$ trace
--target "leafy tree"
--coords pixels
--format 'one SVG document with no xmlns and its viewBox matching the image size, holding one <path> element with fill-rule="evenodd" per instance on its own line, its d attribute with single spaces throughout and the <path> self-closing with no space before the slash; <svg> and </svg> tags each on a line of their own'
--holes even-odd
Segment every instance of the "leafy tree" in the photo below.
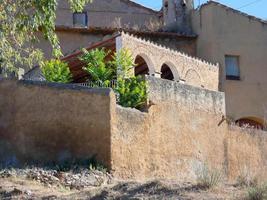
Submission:
<svg viewBox="0 0 267 200">
<path fill-rule="evenodd" d="M 7 74 L 10 72 L 17 72 L 18 67 L 22 66 L 30 68 L 36 63 L 40 63 L 43 58 L 42 52 L 40 49 L 36 49 L 33 44 L 38 41 L 36 34 L 39 30 L 51 44 L 53 48 L 53 56 L 57 58 L 62 55 L 61 53 L 59 41 L 55 33 L 55 27 L 56 11 L 59 0 L 0 0 L 0 68 Z M 78 12 L 82 10 L 86 3 L 91 2 L 91 0 L 68 0 L 69 3 L 72 10 Z"/>
<path fill-rule="evenodd" d="M 44 62 L 41 64 L 41 68 L 42 72 L 45 77 L 47 81 L 52 82 L 64 83 L 68 83 L 72 81 L 72 75 L 68 66 L 68 64 L 60 60 L 52 59 L 52 60 Z"/>
</svg>

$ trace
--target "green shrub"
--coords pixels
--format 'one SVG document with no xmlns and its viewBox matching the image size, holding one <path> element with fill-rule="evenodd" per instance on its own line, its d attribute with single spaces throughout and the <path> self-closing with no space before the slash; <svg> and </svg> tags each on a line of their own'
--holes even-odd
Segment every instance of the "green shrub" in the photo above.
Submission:
<svg viewBox="0 0 267 200">
<path fill-rule="evenodd" d="M 116 72 L 113 66 L 109 64 L 109 62 L 105 63 L 105 59 L 108 54 L 109 53 L 106 53 L 104 49 L 97 49 L 89 51 L 85 49 L 83 49 L 83 54 L 80 58 L 80 60 L 87 64 L 86 65 L 83 69 L 90 75 L 90 77 L 91 81 L 95 82 L 103 86 L 107 86 L 109 85 L 111 80 L 115 78 Z"/>
<path fill-rule="evenodd" d="M 222 182 L 223 176 L 220 170 L 214 169 L 210 169 L 207 165 L 203 165 L 197 172 L 197 185 L 202 188 L 205 189 L 209 189 L 213 188 L 217 186 Z"/>
<path fill-rule="evenodd" d="M 147 85 L 145 80 L 140 76 L 136 76 L 138 77 L 133 77 L 126 79 L 118 79 L 117 86 L 116 90 L 119 95 L 119 104 L 123 106 L 124 107 L 139 108 L 143 106 L 146 102 L 147 98 Z"/>
<path fill-rule="evenodd" d="M 68 64 L 62 61 L 55 59 L 53 59 L 42 63 L 41 64 L 41 70 L 44 76 L 48 82 L 49 82 L 68 83 L 72 81 L 72 75 L 68 66 Z"/>
<path fill-rule="evenodd" d="M 249 200 L 266 200 L 267 198 L 267 189 L 266 185 L 260 185 L 256 186 L 248 188 L 247 197 L 246 199 Z"/>
<path fill-rule="evenodd" d="M 133 68 L 134 68 L 135 64 L 133 59 L 132 56 L 131 52 L 127 49 L 121 49 L 120 51 L 116 52 L 114 56 L 111 58 L 113 59 L 110 63 L 116 70 L 117 68 L 117 73 L 118 79 L 124 79 L 132 77 L 133 74 L 131 73 Z"/>
<path fill-rule="evenodd" d="M 112 64 L 117 68 L 118 73 L 117 86 L 116 91 L 119 96 L 119 104 L 124 107 L 139 108 L 140 108 L 144 105 L 145 105 L 147 98 L 147 86 L 146 82 L 142 76 L 132 76 L 131 72 L 133 67 L 135 66 L 134 61 L 131 54 L 129 50 L 125 49 L 122 49 L 114 55 Z"/>
<path fill-rule="evenodd" d="M 83 49 L 83 54 L 79 59 L 85 63 L 86 63 L 86 67 L 82 68 L 90 75 L 90 80 L 98 86 L 100 85 L 105 87 L 110 85 L 110 81 L 117 78 L 117 86 L 114 91 L 118 94 L 119 104 L 125 107 L 139 108 L 146 103 L 147 97 L 147 85 L 145 81 L 142 76 L 133 77 L 131 73 L 132 69 L 135 65 L 133 59 L 129 50 L 123 49 L 115 53 L 112 57 L 112 61 L 106 62 L 105 59 L 110 52 L 107 52 L 103 49 L 97 49 L 89 51 Z"/>
</svg>

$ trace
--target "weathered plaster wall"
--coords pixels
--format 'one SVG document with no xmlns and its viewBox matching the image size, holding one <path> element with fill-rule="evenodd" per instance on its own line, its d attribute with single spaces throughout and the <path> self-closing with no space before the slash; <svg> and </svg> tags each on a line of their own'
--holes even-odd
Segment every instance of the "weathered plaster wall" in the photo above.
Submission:
<svg viewBox="0 0 267 200">
<path fill-rule="evenodd" d="M 115 98 L 113 92 L 109 89 L 90 89 L 69 85 L 39 83 L 39 84 L 27 82 L 18 82 L 6 80 L 0 80 L 0 142 L 2 145 L 0 147 L 0 163 L 9 164 L 37 163 L 58 162 L 75 158 L 87 159 L 94 155 L 102 162 L 110 168 L 110 158 L 111 116 L 111 107 L 115 105 Z"/>
<path fill-rule="evenodd" d="M 217 169 L 224 171 L 230 180 L 234 180 L 246 170 L 256 175 L 266 178 L 267 150 L 267 137 L 266 132 L 243 130 L 236 127 L 230 127 L 222 120 L 225 113 L 224 106 L 224 94 L 170 81 L 153 78 L 147 78 L 149 82 L 149 97 L 152 104 L 147 113 L 131 109 L 116 106 L 114 94 L 108 89 L 91 90 L 86 88 L 68 85 L 25 82 L 19 82 L 4 80 L 0 80 L 0 164 L 13 164 L 38 162 L 43 163 L 55 161 L 59 162 L 65 159 L 78 158 L 86 159 L 96 154 L 98 160 L 106 164 L 116 177 L 142 180 L 142 179 L 165 178 L 183 180 L 195 180 L 197 171 L 205 164 Z"/>
<path fill-rule="evenodd" d="M 120 47 L 129 49 L 133 54 L 133 58 L 135 58 L 139 55 L 145 60 L 147 64 L 149 69 L 149 73 L 156 76 L 156 77 L 160 77 L 161 72 L 161 68 L 165 63 L 169 66 L 174 76 L 174 80 L 184 79 L 188 84 L 216 91 L 218 90 L 218 83 L 219 69 L 218 65 L 214 65 L 198 59 L 189 56 L 181 52 L 172 50 L 145 40 L 135 37 L 125 33 L 122 33 L 121 37 L 117 39 L 117 44 L 120 44 Z"/>
<path fill-rule="evenodd" d="M 265 182 L 267 178 L 267 133 L 259 130 L 247 129 L 233 126 L 229 126 L 227 134 L 225 149 L 225 160 L 227 172 L 230 180 L 235 180 L 236 177 L 243 175 L 250 174 L 251 177 L 256 177 L 260 180 Z"/>
<path fill-rule="evenodd" d="M 150 177 L 165 178 L 171 178 L 183 180 L 191 180 L 196 178 L 194 172 L 206 162 L 214 167 L 222 168 L 224 161 L 224 139 L 226 132 L 226 124 L 218 125 L 222 119 L 224 112 L 224 94 L 202 89 L 165 80 L 150 78 L 149 83 L 150 99 L 154 105 L 150 107 L 148 113 L 143 113 L 129 109 L 117 107 L 117 131 L 112 136 L 112 165 L 116 175 L 126 178 L 130 178 L 145 179 Z"/>
<path fill-rule="evenodd" d="M 217 3 L 212 1 L 199 10 L 195 11 L 192 19 L 194 31 L 198 35 L 197 46 L 197 56 L 212 62 L 220 62 L 220 90 L 225 92 L 226 98 L 226 111 L 228 116 L 235 120 L 250 117 L 257 118 L 262 121 L 266 118 L 267 86 L 267 81 L 266 77 L 267 71 L 267 23 L 240 13 Z M 240 81 L 232 80 L 226 80 L 225 63 L 225 55 L 230 55 L 239 56 L 240 74 Z"/>
<path fill-rule="evenodd" d="M 88 16 L 88 27 L 110 27 L 118 24 L 118 20 L 122 26 L 126 26 L 131 27 L 138 25 L 140 28 L 151 21 L 159 23 L 160 19 L 159 17 L 159 13 L 150 9 L 137 5 L 126 0 L 96 0 L 91 3 L 86 5 L 84 9 Z M 67 0 L 60 0 L 57 13 L 57 19 L 56 24 L 59 25 L 69 26 L 73 26 L 73 15 L 68 3 Z"/>
<path fill-rule="evenodd" d="M 183 180 L 195 180 L 197 173 L 201 167 L 206 164 L 225 173 L 229 179 L 235 181 L 239 175 L 243 173 L 245 169 L 255 174 L 263 176 L 266 171 L 267 155 L 266 147 L 267 145 L 267 137 L 264 132 L 250 131 L 253 133 L 249 133 L 236 128 L 229 128 L 225 121 L 221 120 L 224 114 L 224 94 L 222 93 L 204 90 L 190 86 L 163 80 L 151 79 L 149 81 L 150 98 L 154 105 L 150 107 L 148 113 L 142 113 L 138 111 L 119 107 L 117 109 L 117 130 L 112 136 L 112 168 L 115 172 L 116 176 L 133 179 L 161 178 L 167 178 Z"/>
</svg>

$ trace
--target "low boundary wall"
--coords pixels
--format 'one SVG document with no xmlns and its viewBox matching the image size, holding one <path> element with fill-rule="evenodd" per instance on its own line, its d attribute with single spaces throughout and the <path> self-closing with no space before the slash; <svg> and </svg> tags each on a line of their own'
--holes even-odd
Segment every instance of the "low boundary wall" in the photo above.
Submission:
<svg viewBox="0 0 267 200">
<path fill-rule="evenodd" d="M 149 108 L 148 112 L 141 112 L 134 109 L 124 108 L 116 105 L 114 93 L 109 89 L 90 89 L 83 87 L 70 85 L 39 83 L 4 80 L 0 80 L 0 165 L 14 165 L 36 163 L 60 162 L 70 159 L 86 159 L 94 155 L 111 170 L 116 177 L 127 179 L 143 179 L 164 178 L 184 180 L 195 180 L 198 169 L 205 164 L 224 171 L 230 180 L 234 180 L 246 170 L 265 178 L 267 162 L 267 133 L 255 130 L 247 130 L 229 126 L 224 120 L 225 110 L 223 93 L 216 92 L 156 78 L 148 78 L 149 88 L 149 97 L 153 105 Z"/>
<path fill-rule="evenodd" d="M 265 131 L 242 129 L 238 127 L 229 126 L 224 119 L 225 109 L 224 94 L 222 93 L 203 89 L 190 86 L 171 81 L 154 78 L 148 78 L 149 88 L 149 99 L 153 104 L 147 113 L 142 113 L 132 109 L 117 107 L 117 131 L 112 134 L 112 165 L 116 175 L 120 177 L 127 178 L 143 179 L 150 178 L 164 178 L 177 179 L 187 181 L 194 181 L 201 168 L 205 165 L 223 171 L 231 181 L 236 180 L 238 176 L 243 176 L 247 173 L 267 178 L 265 175 L 267 171 L 267 136 Z"/>
<path fill-rule="evenodd" d="M 110 142 L 111 132 L 111 107 L 115 105 L 115 98 L 111 89 L 89 89 L 82 87 L 71 85 L 39 82 L 0 80 L 0 160 L 3 165 L 18 165 L 28 163 L 42 163 L 59 162 L 72 159 L 89 158 L 97 154 L 97 158 L 107 166 L 110 167 L 110 150 L 111 146 Z"/>
</svg>

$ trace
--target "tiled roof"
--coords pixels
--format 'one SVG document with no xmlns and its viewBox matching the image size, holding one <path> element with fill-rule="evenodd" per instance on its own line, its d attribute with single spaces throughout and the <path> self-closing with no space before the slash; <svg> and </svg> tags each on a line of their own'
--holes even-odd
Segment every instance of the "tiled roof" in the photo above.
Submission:
<svg viewBox="0 0 267 200">
<path fill-rule="evenodd" d="M 134 35 L 141 36 L 154 36 L 161 37 L 176 38 L 193 39 L 197 37 L 197 35 L 193 34 L 176 33 L 172 32 L 156 31 L 144 31 L 131 29 L 119 28 L 98 27 L 81 28 L 66 26 L 56 26 L 56 31 L 76 32 L 83 33 L 102 34 L 111 34 L 122 31 L 130 33 Z"/>
<path fill-rule="evenodd" d="M 248 14 L 235 9 L 220 3 L 219 2 L 210 0 L 211 1 L 209 1 L 206 3 L 200 6 L 202 7 L 198 8 L 201 9 L 206 6 L 211 5 L 215 5 L 223 8 L 227 10 L 230 10 L 235 13 L 241 15 L 250 19 L 250 20 L 254 20 L 259 22 L 262 23 L 267 24 L 267 21 L 260 18 L 258 18 L 254 16 Z"/>
</svg>

